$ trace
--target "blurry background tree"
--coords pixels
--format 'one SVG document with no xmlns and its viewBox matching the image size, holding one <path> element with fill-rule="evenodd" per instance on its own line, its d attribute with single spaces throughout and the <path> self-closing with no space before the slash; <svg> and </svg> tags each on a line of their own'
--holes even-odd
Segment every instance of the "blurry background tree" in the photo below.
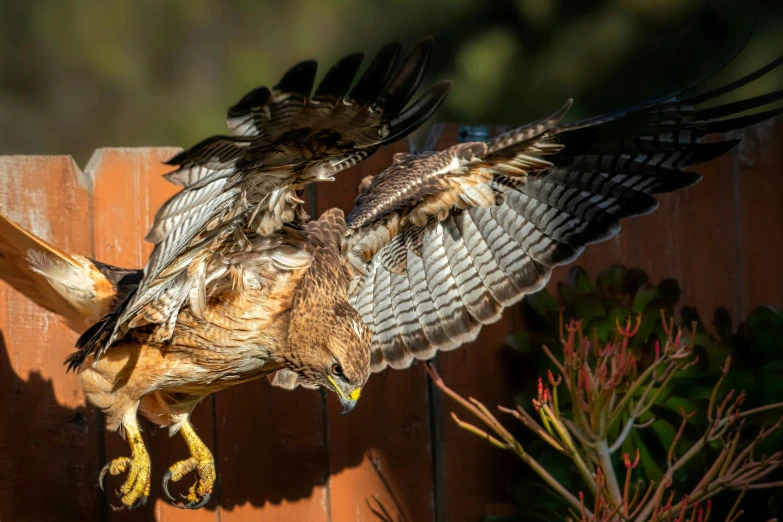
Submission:
<svg viewBox="0 0 783 522">
<path fill-rule="evenodd" d="M 748 0 L 399 0 L 392 2 L 357 0 L 221 1 L 101 0 L 39 0 L 34 2 L 0 1 L 0 154 L 72 154 L 82 166 L 94 148 L 104 146 L 189 145 L 207 135 L 225 131 L 221 123 L 226 107 L 255 85 L 272 84 L 289 65 L 309 57 L 327 63 L 358 49 L 370 55 L 389 40 L 410 42 L 431 33 L 436 39 L 430 79 L 451 78 L 457 83 L 438 119 L 468 123 L 520 123 L 543 114 L 570 96 L 577 98 L 571 118 L 592 114 L 641 101 L 685 71 L 681 84 L 706 73 L 741 46 L 759 21 L 745 52 L 731 64 L 725 76 L 734 78 L 773 59 L 783 48 L 783 2 Z M 771 75 L 756 83 L 761 91 L 780 85 L 780 78 Z"/>
</svg>

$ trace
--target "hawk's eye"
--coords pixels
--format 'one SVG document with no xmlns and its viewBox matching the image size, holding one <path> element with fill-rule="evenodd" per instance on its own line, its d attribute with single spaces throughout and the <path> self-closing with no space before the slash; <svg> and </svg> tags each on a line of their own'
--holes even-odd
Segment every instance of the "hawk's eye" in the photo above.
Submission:
<svg viewBox="0 0 783 522">
<path fill-rule="evenodd" d="M 338 364 L 333 364 L 332 369 L 332 373 L 337 376 L 341 376 L 343 375 L 343 371 L 342 367 Z"/>
</svg>

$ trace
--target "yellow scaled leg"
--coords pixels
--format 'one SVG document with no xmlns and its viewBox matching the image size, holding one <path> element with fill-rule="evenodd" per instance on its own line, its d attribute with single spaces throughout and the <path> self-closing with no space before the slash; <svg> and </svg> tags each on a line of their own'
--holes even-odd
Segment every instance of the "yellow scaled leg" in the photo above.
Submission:
<svg viewBox="0 0 783 522">
<path fill-rule="evenodd" d="M 188 420 L 184 422 L 180 431 L 188 446 L 191 454 L 190 458 L 176 463 L 170 467 L 163 477 L 163 490 L 167 497 L 178 507 L 185 509 L 196 509 L 204 506 L 210 499 L 216 479 L 216 475 L 213 456 L 207 447 L 196 434 L 194 429 Z M 195 469 L 197 480 L 189 490 L 188 496 L 184 497 L 188 502 L 184 504 L 178 504 L 168 491 L 168 481 L 176 482 Z"/>
<path fill-rule="evenodd" d="M 107 472 L 113 476 L 128 471 L 127 481 L 118 489 L 117 494 L 123 504 L 118 507 L 111 504 L 113 510 L 134 509 L 146 505 L 150 491 L 150 460 L 149 455 L 144 445 L 138 426 L 125 424 L 124 427 L 127 441 L 130 447 L 131 457 L 119 457 L 107 463 L 102 469 L 99 475 L 99 485 L 103 490 L 103 480 Z"/>
</svg>

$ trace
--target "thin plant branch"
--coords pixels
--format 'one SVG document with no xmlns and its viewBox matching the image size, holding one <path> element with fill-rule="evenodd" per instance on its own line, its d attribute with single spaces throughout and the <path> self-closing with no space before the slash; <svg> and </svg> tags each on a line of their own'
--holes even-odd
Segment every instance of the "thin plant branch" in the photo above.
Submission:
<svg viewBox="0 0 783 522">
<path fill-rule="evenodd" d="M 771 404 L 743 411 L 744 392 L 721 390 L 732 361 L 728 357 L 711 393 L 706 413 L 707 424 L 701 436 L 687 444 L 681 443 L 695 412 L 680 411 L 682 420 L 665 457 L 663 478 L 658 481 L 632 479 L 640 462 L 638 448 L 633 459 L 626 452 L 619 463 L 615 456 L 635 431 L 649 427 L 656 421 L 655 417 L 639 422 L 665 396 L 674 377 L 696 364 L 698 358 L 694 352 L 695 324 L 690 325 L 689 335 L 662 314 L 666 342 L 656 344 L 653 360 L 642 369 L 629 347 L 641 324 L 641 316 L 616 323 L 616 339 L 601 346 L 595 333 L 591 338 L 583 333 L 581 322 L 563 322 L 561 310 L 560 329 L 562 354 L 558 356 L 547 347 L 542 348 L 557 370 L 538 380 L 538 395 L 532 402 L 537 418 L 521 406 L 514 409 L 498 406 L 498 410 L 516 419 L 548 445 L 569 458 L 587 490 L 571 492 L 536 460 L 482 402 L 473 398 L 466 399 L 446 385 L 431 364 L 424 365 L 435 386 L 476 417 L 486 429 L 467 422 L 452 412 L 452 418 L 458 426 L 500 449 L 513 452 L 568 504 L 571 519 L 575 522 L 708 522 L 713 513 L 711 498 L 725 491 L 738 491 L 738 497 L 726 520 L 734 521 L 743 513 L 739 507 L 746 491 L 783 487 L 783 481 L 762 482 L 770 474 L 783 468 L 783 451 L 756 458 L 757 447 L 781 426 L 782 419 L 773 425 L 763 427 L 749 443 L 742 435 L 746 419 L 751 416 L 783 408 L 783 403 Z M 684 494 L 674 486 L 675 473 L 716 442 L 721 448 L 694 489 Z M 558 396 L 562 390 L 570 401 L 562 402 Z"/>
</svg>

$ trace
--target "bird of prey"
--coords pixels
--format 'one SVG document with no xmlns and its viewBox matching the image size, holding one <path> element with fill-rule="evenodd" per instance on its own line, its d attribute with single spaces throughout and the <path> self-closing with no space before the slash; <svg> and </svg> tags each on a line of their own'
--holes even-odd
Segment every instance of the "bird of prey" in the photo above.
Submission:
<svg viewBox="0 0 783 522">
<path fill-rule="evenodd" d="M 431 41 L 418 42 L 400 61 L 400 45 L 385 46 L 354 83 L 363 55 L 348 55 L 331 68 L 313 92 L 316 64 L 309 60 L 293 67 L 274 88 L 260 87 L 228 110 L 229 135 L 209 138 L 172 158 L 168 180 L 184 188 L 160 208 L 146 237 L 155 247 L 143 270 L 122 269 L 60 250 L 3 218 L 0 222 L 0 276 L 83 333 L 67 365 L 78 374 L 88 401 L 104 411 L 108 430 L 120 430 L 130 446 L 130 455 L 109 461 L 99 475 L 128 473 L 118 493 L 123 508 L 143 506 L 150 492 L 151 468 L 137 419 L 138 414 L 183 436 L 193 456 L 170 467 L 163 476 L 164 489 L 192 471 L 197 476 L 183 507 L 199 508 L 209 500 L 216 476 L 213 458 L 188 421 L 193 408 L 208 394 L 263 376 L 282 387 L 324 388 L 335 393 L 346 411 L 351 411 L 372 372 L 407 366 L 475 339 L 482 325 L 496 322 L 505 308 L 546 285 L 553 267 L 573 261 L 587 245 L 616 235 L 620 218 L 648 213 L 658 205 L 655 195 L 693 185 L 701 177 L 686 168 L 724 154 L 740 140 L 723 138 L 722 133 L 758 123 L 782 112 L 768 106 L 783 97 L 782 91 L 720 105 L 718 99 L 781 65 L 781 58 L 745 77 L 709 92 L 668 94 L 620 112 L 563 125 L 570 101 L 551 115 L 482 142 L 460 143 L 437 153 L 397 154 L 389 168 L 363 180 L 354 207 L 347 217 L 334 208 L 311 220 L 302 205 L 302 193 L 310 184 L 329 181 L 389 143 L 402 139 L 428 119 L 445 99 L 451 84 L 441 82 L 414 99 L 427 64 Z"/>
</svg>

